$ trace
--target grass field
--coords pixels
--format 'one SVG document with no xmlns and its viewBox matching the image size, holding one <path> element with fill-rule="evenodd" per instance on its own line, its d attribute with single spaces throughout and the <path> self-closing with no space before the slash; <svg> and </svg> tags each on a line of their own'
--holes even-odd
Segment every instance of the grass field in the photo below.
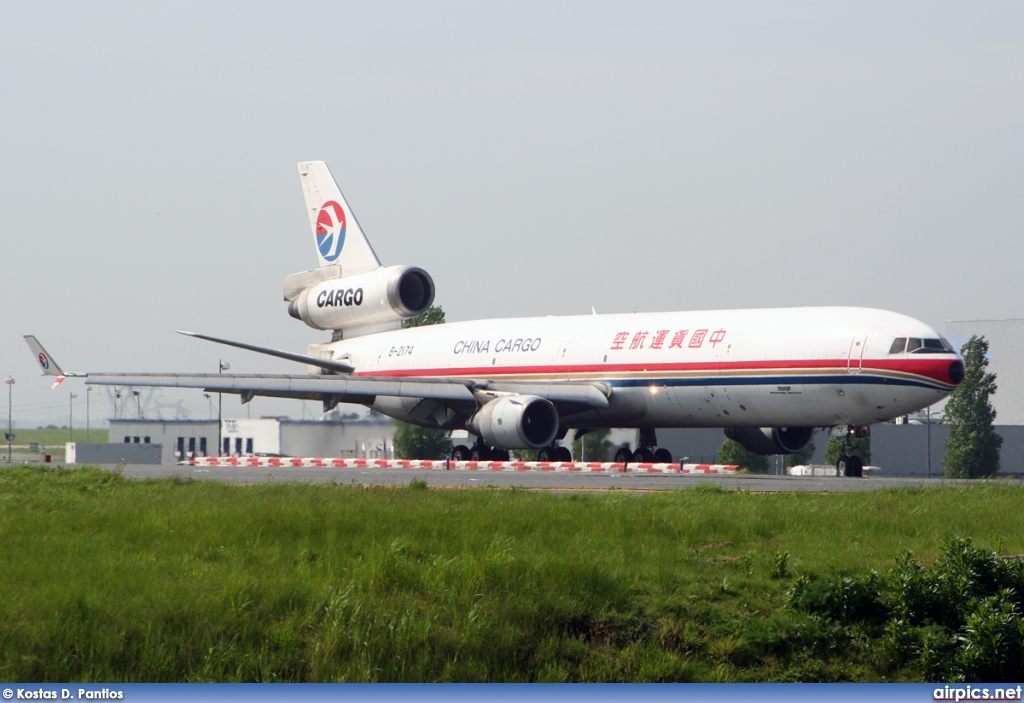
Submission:
<svg viewBox="0 0 1024 703">
<path fill-rule="evenodd" d="M 62 428 L 38 428 L 34 429 L 20 428 L 15 429 L 16 438 L 15 443 L 19 445 L 27 445 L 33 442 L 50 447 L 58 447 L 63 448 L 65 443 L 69 441 L 82 442 L 87 442 L 87 430 L 83 427 L 76 427 L 73 432 L 73 440 L 67 427 Z M 106 443 L 108 439 L 108 430 L 104 428 L 90 428 L 88 432 L 89 441 L 95 443 Z"/>
<path fill-rule="evenodd" d="M 917 554 L 919 568 L 930 568 L 952 535 L 1006 554 L 1024 554 L 1023 488 L 1001 485 L 835 494 L 754 494 L 702 489 L 656 494 L 541 494 L 517 490 L 429 491 L 424 483 L 398 489 L 288 484 L 233 486 L 211 482 L 131 481 L 94 469 L 17 468 L 0 471 L 0 678 L 11 681 L 870 681 L 922 679 L 918 656 L 887 657 L 869 627 L 826 618 L 811 607 L 814 583 L 891 570 L 907 549 Z M 795 583 L 803 601 L 802 609 L 791 605 Z"/>
<path fill-rule="evenodd" d="M 54 462 L 63 462 L 65 454 L 66 442 L 73 441 L 83 443 L 87 441 L 94 443 L 107 443 L 109 431 L 104 428 L 76 428 L 71 432 L 65 428 L 39 428 L 33 429 L 17 428 L 13 431 L 16 436 L 13 445 L 13 454 L 16 462 L 26 460 L 38 461 L 40 452 L 52 455 Z M 7 447 L 5 442 L 0 453 L 0 461 L 6 460 L 7 454 Z M 32 444 L 36 442 L 39 446 L 39 453 L 30 454 L 29 450 Z"/>
</svg>

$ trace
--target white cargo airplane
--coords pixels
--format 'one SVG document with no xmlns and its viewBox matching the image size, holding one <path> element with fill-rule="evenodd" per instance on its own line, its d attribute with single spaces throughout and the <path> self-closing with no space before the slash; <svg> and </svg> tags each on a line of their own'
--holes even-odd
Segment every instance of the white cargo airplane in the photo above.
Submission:
<svg viewBox="0 0 1024 703">
<path fill-rule="evenodd" d="M 283 290 L 289 313 L 315 329 L 332 331 L 331 342 L 310 345 L 306 354 L 290 353 L 188 332 L 184 334 L 307 364 L 305 375 L 151 374 L 85 374 L 88 384 L 181 387 L 240 394 L 244 404 L 256 395 L 321 400 L 326 411 L 340 402 L 362 404 L 388 416 L 430 428 L 465 429 L 477 437 L 474 445 L 455 447 L 455 459 L 506 458 L 509 449 L 539 449 L 541 460 L 569 460 L 567 450 L 555 444 L 573 428 L 578 435 L 600 428 L 639 428 L 640 442 L 634 454 L 620 450 L 616 461 L 672 461 L 668 451 L 656 448 L 655 428 L 717 427 L 751 451 L 766 454 L 792 453 L 805 447 L 817 427 L 845 428 L 847 440 L 867 433 L 870 424 L 887 421 L 934 404 L 952 392 L 965 376 L 962 358 L 948 342 L 926 324 L 898 313 L 863 308 L 819 307 L 490 319 L 402 329 L 402 321 L 424 313 L 434 302 L 434 280 L 420 267 L 382 266 L 324 162 L 302 162 L 298 166 L 321 267 L 286 277 Z M 46 375 L 61 375 L 43 348 L 29 338 Z M 861 464 L 848 450 L 839 463 L 847 475 L 860 475 Z"/>
</svg>

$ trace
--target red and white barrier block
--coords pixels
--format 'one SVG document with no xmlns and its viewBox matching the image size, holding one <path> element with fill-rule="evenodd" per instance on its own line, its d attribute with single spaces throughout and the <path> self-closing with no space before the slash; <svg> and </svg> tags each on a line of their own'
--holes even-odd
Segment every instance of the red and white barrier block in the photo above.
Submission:
<svg viewBox="0 0 1024 703">
<path fill-rule="evenodd" d="M 198 457 L 186 463 L 194 466 L 211 467 L 246 467 L 299 468 L 316 467 L 388 469 L 403 468 L 418 469 L 473 471 L 529 471 L 595 473 L 651 473 L 674 474 L 723 474 L 734 473 L 740 467 L 736 465 L 705 464 L 626 463 L 606 462 L 553 462 L 420 460 L 272 457 L 253 456 L 249 457 Z"/>
</svg>

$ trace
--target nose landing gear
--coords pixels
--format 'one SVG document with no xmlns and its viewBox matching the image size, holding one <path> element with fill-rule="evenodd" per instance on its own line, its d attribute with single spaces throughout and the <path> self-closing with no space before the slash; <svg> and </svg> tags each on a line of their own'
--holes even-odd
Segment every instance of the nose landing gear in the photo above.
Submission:
<svg viewBox="0 0 1024 703">
<path fill-rule="evenodd" d="M 844 441 L 844 453 L 840 456 L 836 466 L 838 475 L 848 477 L 863 477 L 863 461 L 860 457 L 853 455 L 853 442 L 854 438 L 866 437 L 870 435 L 870 426 L 848 426 Z"/>
</svg>

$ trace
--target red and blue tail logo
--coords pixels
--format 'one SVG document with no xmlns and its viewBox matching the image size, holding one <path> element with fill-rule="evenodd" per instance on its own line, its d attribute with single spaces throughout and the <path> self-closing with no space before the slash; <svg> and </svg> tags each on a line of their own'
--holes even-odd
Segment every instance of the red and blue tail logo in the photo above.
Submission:
<svg viewBox="0 0 1024 703">
<path fill-rule="evenodd" d="M 38 360 L 43 370 L 45 371 L 49 369 L 49 360 L 47 356 L 43 353 L 38 353 Z"/>
<path fill-rule="evenodd" d="M 316 235 L 317 246 L 322 257 L 327 261 L 332 263 L 337 260 L 342 250 L 345 240 L 347 224 L 344 209 L 337 201 L 328 201 L 323 203 L 317 216 Z"/>
</svg>

